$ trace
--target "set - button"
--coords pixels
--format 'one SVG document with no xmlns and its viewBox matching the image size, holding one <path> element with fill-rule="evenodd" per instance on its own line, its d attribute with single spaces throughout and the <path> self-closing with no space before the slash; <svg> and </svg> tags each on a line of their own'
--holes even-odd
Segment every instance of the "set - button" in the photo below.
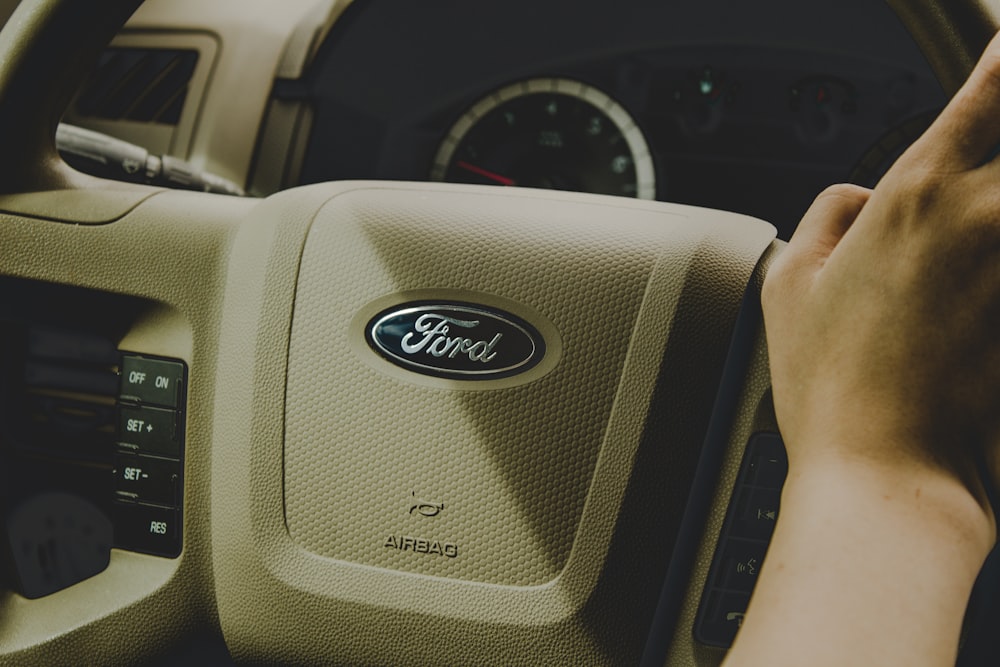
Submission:
<svg viewBox="0 0 1000 667">
<path fill-rule="evenodd" d="M 787 455 L 778 433 L 758 433 L 752 437 L 746 448 L 698 611 L 695 627 L 695 638 L 701 643 L 726 649 L 731 645 L 742 622 L 767 551 L 779 511 L 781 488 L 787 475 Z"/>
<path fill-rule="evenodd" d="M 180 361 L 127 354 L 122 357 L 120 390 L 117 419 L 117 446 L 113 470 L 115 547 L 169 557 L 179 555 L 181 547 L 181 509 L 183 505 L 182 468 L 183 464 L 185 413 L 184 408 L 186 372 L 185 365 Z"/>
<path fill-rule="evenodd" d="M 115 478 L 115 492 L 116 500 L 130 502 L 142 502 L 174 507 L 179 506 L 180 496 L 180 472 L 178 460 L 141 455 L 120 451 L 116 455 L 114 470 Z"/>
</svg>

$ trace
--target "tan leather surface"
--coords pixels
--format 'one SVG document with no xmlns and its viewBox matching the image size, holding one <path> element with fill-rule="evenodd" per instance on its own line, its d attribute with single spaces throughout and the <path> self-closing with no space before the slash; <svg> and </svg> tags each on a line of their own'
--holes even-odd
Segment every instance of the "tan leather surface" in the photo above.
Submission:
<svg viewBox="0 0 1000 667">
<path fill-rule="evenodd" d="M 605 220 L 620 217 L 614 206 L 569 206 L 551 216 L 543 199 L 517 203 L 493 193 L 472 194 L 446 208 L 403 191 L 381 190 L 375 208 L 368 197 L 350 192 L 331 201 L 312 225 L 301 263 L 289 351 L 286 421 L 285 474 L 286 521 L 293 540 L 312 553 L 349 562 L 484 583 L 530 586 L 549 582 L 562 570 L 568 558 L 646 286 L 658 261 L 670 261 L 679 285 L 696 240 L 679 223 L 685 218 L 664 213 L 634 214 L 611 226 Z M 383 297 L 422 289 L 428 298 L 482 303 L 495 294 L 514 303 L 509 310 L 533 323 L 547 321 L 564 342 L 565 351 L 553 372 L 526 385 L 479 391 L 483 383 L 451 381 L 444 387 L 423 387 L 425 376 L 373 367 L 382 358 L 362 344 L 364 331 L 346 326 L 366 305 Z M 457 546 L 458 557 L 430 557 L 385 545 L 412 536 Z M 445 503 L 445 510 L 431 520 L 408 510 L 415 498 Z M 546 356 L 556 355 L 555 340 L 546 343 Z"/>
<path fill-rule="evenodd" d="M 144 200 L 162 190 L 155 188 L 122 183 L 116 186 L 95 188 L 86 196 L 81 196 L 79 190 L 67 189 L 12 195 L 0 195 L 0 212 L 7 214 L 41 218 L 57 222 L 94 225 L 108 223 L 121 219 L 140 204 Z"/>
</svg>

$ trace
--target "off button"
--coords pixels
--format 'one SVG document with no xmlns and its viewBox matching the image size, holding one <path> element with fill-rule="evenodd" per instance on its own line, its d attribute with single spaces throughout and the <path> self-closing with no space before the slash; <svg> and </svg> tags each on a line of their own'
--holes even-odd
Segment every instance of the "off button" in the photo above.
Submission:
<svg viewBox="0 0 1000 667">
<path fill-rule="evenodd" d="M 177 362 L 133 356 L 124 356 L 122 364 L 121 399 L 130 399 L 146 404 L 152 404 L 175 408 L 179 406 L 184 375 L 184 364 Z"/>
</svg>

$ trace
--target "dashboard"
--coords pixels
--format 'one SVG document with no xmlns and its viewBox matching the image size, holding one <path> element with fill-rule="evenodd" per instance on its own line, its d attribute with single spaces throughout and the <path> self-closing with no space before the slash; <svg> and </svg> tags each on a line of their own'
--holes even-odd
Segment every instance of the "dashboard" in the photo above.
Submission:
<svg viewBox="0 0 1000 667">
<path fill-rule="evenodd" d="M 235 17 L 218 8 L 147 2 L 115 42 L 117 71 L 96 75 L 67 116 L 68 121 L 186 159 L 229 178 L 259 196 L 304 184 L 351 179 L 439 180 L 591 191 L 708 207 L 748 214 L 773 223 L 786 240 L 816 194 L 830 184 L 848 181 L 871 187 L 912 140 L 932 121 L 947 99 L 926 60 L 887 4 L 862 0 L 802 2 L 775 0 L 765 3 L 624 1 L 613 4 L 588 0 L 571 5 L 516 0 L 498 5 L 453 1 L 366 0 L 355 2 L 298 0 L 283 17 Z M 170 102 L 159 117 L 129 114 L 162 98 Z M 109 94 L 114 102 L 102 111 L 100 99 Z M 158 90 L 163 80 L 174 82 L 175 89 Z M 151 61 L 148 73 L 135 63 Z M 117 99 L 123 91 L 141 97 Z"/>
<path fill-rule="evenodd" d="M 582 186 L 581 173 L 596 169 L 613 184 L 614 193 L 738 211 L 770 221 L 786 239 L 813 197 L 826 185 L 849 180 L 870 186 L 943 105 L 946 97 L 910 38 L 886 4 L 860 1 L 799 3 L 663 2 L 632 0 L 621 2 L 540 3 L 523 0 L 496 5 L 442 1 L 426 3 L 373 0 L 352 4 L 334 25 L 302 80 L 276 82 L 274 96 L 307 104 L 314 112 L 298 183 L 359 178 L 425 180 L 429 178 L 500 184 L 517 180 L 505 172 L 523 173 L 523 182 L 544 187 L 599 190 L 599 185 Z M 570 99 L 598 95 L 594 108 L 618 110 L 618 129 L 634 129 L 642 148 L 606 154 L 585 147 L 587 119 L 573 119 Z M 534 92 L 539 118 L 560 84 L 570 92 L 565 107 L 519 136 L 497 126 L 498 117 Z M 614 171 L 627 157 L 629 167 L 651 171 L 639 181 L 614 182 Z M 591 153 L 601 166 L 588 166 Z M 530 124 L 530 108 L 521 115 Z"/>
</svg>

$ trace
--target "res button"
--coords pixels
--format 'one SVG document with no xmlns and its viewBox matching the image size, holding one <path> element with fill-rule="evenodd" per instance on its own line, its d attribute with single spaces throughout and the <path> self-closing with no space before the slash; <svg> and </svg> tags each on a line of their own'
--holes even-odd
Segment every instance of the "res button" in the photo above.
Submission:
<svg viewBox="0 0 1000 667">
<path fill-rule="evenodd" d="M 161 556 L 172 557 L 179 555 L 181 548 L 181 539 L 180 514 L 176 510 L 138 505 L 126 504 L 115 502 L 113 508 L 114 546 L 118 548 Z"/>
<path fill-rule="evenodd" d="M 154 404 L 174 408 L 179 407 L 182 385 L 184 378 L 184 365 L 178 362 L 125 355 L 122 362 L 121 387 L 120 394 L 123 399 L 129 399 L 146 404 Z"/>
</svg>

